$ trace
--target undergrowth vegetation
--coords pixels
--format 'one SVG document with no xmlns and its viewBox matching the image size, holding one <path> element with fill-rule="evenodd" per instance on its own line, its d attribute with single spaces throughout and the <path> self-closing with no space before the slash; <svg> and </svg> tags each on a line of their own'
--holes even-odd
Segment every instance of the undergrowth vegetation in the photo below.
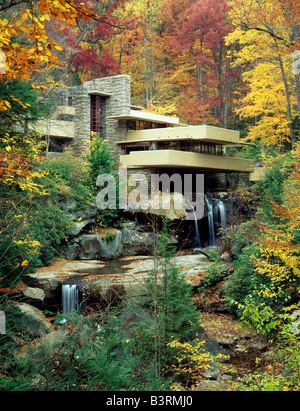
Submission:
<svg viewBox="0 0 300 411">
<path fill-rule="evenodd" d="M 54 332 L 36 340 L 21 332 L 23 317 L 14 304 L 9 293 L 20 281 L 24 274 L 59 258 L 71 220 L 64 207 L 72 203 L 72 212 L 80 210 L 95 201 L 96 189 L 90 183 L 98 173 L 113 172 L 109 151 L 104 141 L 95 137 L 92 142 L 92 149 L 85 159 L 76 158 L 68 151 L 56 159 L 42 160 L 29 137 L 28 142 L 8 139 L 1 143 L 2 163 L 23 152 L 22 162 L 8 164 L 0 181 L 1 203 L 0 277 L 1 307 L 7 314 L 7 333 L 1 336 L 1 378 L 0 389 L 7 390 L 193 390 L 201 380 L 204 372 L 216 358 L 208 354 L 199 340 L 194 338 L 199 325 L 198 314 L 192 298 L 192 290 L 179 269 L 171 262 L 175 251 L 167 240 L 171 228 L 153 218 L 149 227 L 157 234 L 154 249 L 155 266 L 144 283 L 144 299 L 115 298 L 106 311 L 97 296 L 92 297 L 95 308 L 92 315 L 72 314 L 63 327 L 60 323 L 62 317 L 55 315 Z M 227 227 L 218 245 L 218 252 L 212 250 L 208 256 L 210 265 L 198 291 L 204 292 L 217 283 L 222 282 L 220 291 L 226 300 L 231 313 L 274 343 L 276 347 L 270 355 L 285 368 L 283 372 L 264 373 L 255 371 L 247 381 L 236 381 L 231 389 L 246 390 L 299 390 L 299 338 L 292 330 L 294 318 L 292 314 L 299 309 L 300 270 L 299 263 L 299 235 L 300 145 L 293 152 L 293 156 L 281 157 L 281 163 L 269 161 L 268 171 L 264 179 L 253 186 L 248 197 L 260 199 L 257 209 L 249 221 L 236 224 L 232 221 Z M 117 225 L 118 221 L 112 209 L 100 215 L 101 227 Z M 226 253 L 230 259 L 230 275 L 225 269 L 220 255 Z M 107 231 L 107 239 L 113 239 L 115 235 Z"/>
</svg>

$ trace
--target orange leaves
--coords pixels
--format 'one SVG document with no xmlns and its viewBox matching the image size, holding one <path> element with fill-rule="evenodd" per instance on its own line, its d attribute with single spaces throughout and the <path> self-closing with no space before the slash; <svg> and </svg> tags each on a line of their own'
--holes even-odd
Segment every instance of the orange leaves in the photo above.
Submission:
<svg viewBox="0 0 300 411">
<path fill-rule="evenodd" d="M 25 260 L 21 263 L 21 266 L 28 266 L 28 262 L 29 261 Z"/>
<path fill-rule="evenodd" d="M 13 79 L 30 80 L 32 73 L 38 71 L 43 67 L 59 63 L 58 59 L 54 52 L 63 50 L 63 47 L 52 38 L 48 36 L 46 24 L 52 18 L 63 20 L 68 25 L 75 25 L 77 17 L 86 18 L 97 18 L 93 13 L 81 6 L 77 6 L 73 0 L 66 2 L 61 0 L 49 1 L 51 0 L 36 1 L 34 13 L 31 9 L 22 6 L 17 10 L 22 13 L 17 17 L 12 17 L 0 19 L 0 48 L 4 52 L 7 61 L 5 73 L 6 77 Z M 0 104 L 0 110 L 7 110 L 7 104 L 3 100 Z"/>
<path fill-rule="evenodd" d="M 285 182 L 283 186 L 282 204 L 278 204 L 272 201 L 273 210 L 273 214 L 278 220 L 276 228 L 262 227 L 262 235 L 259 241 L 260 245 L 260 256 L 256 262 L 256 272 L 265 277 L 268 277 L 271 281 L 270 285 L 263 290 L 259 291 L 259 295 L 272 300 L 276 303 L 279 295 L 285 292 L 287 296 L 285 300 L 286 304 L 283 310 L 288 311 L 294 309 L 299 309 L 299 300 L 300 262 L 299 258 L 300 246 L 296 236 L 300 229 L 300 199 L 299 195 L 300 189 L 300 145 L 299 142 L 294 151 L 294 162 L 291 169 L 291 173 Z"/>
<path fill-rule="evenodd" d="M 284 220 L 287 221 L 287 228 L 290 233 L 300 230 L 300 199 L 299 195 L 300 187 L 300 143 L 298 143 L 295 150 L 293 151 L 294 161 L 290 177 L 287 180 L 284 185 L 284 205 L 273 204 L 274 210 L 275 213 Z"/>
<path fill-rule="evenodd" d="M 40 157 L 37 153 L 33 152 L 30 154 L 23 150 L 12 145 L 6 145 L 6 148 L 0 148 L 0 182 L 8 186 L 14 185 L 19 187 L 19 189 L 37 193 L 40 192 L 40 186 L 35 182 L 35 178 L 42 177 L 44 174 L 38 171 L 34 171 L 34 166 L 40 161 Z M 4 136 L 2 140 L 6 140 Z"/>
<path fill-rule="evenodd" d="M 4 111 L 8 110 L 11 106 L 10 102 L 6 100 L 1 100 L 0 103 L 0 111 Z"/>
<path fill-rule="evenodd" d="M 66 335 L 70 335 L 71 334 L 73 329 L 73 325 L 69 325 L 68 328 L 68 334 Z"/>
</svg>

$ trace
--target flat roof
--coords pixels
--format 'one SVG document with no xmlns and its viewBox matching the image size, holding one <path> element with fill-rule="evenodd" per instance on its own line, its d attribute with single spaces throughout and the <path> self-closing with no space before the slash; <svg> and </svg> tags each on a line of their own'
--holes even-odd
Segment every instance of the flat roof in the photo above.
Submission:
<svg viewBox="0 0 300 411">
<path fill-rule="evenodd" d="M 194 138 L 186 136 L 184 137 L 154 138 L 150 139 L 150 138 L 142 140 L 143 139 L 135 140 L 127 140 L 119 141 L 115 144 L 125 144 L 153 142 L 179 141 L 186 140 L 204 142 L 208 142 L 222 145 L 231 146 L 254 146 L 254 144 L 252 143 L 238 142 L 229 142 L 226 140 L 217 140 L 204 137 Z"/>
<path fill-rule="evenodd" d="M 112 94 L 101 92 L 97 90 L 92 91 L 94 90 L 88 92 L 89 95 L 97 95 L 105 97 L 109 97 L 113 95 Z"/>
<path fill-rule="evenodd" d="M 132 105 L 129 107 L 133 110 L 138 110 L 138 111 L 142 110 L 146 110 L 145 107 L 133 105 Z"/>
<path fill-rule="evenodd" d="M 127 139 L 123 141 L 119 141 L 118 144 L 131 143 L 161 142 L 168 141 L 174 141 L 187 140 L 203 142 L 207 142 L 229 146 L 246 146 L 253 145 L 250 143 L 245 143 L 240 141 L 240 135 L 239 131 L 204 125 L 199 126 L 185 126 L 178 128 L 171 127 L 143 130 L 129 131 L 127 134 Z"/>
<path fill-rule="evenodd" d="M 135 120 L 148 121 L 165 124 L 168 124 L 176 126 L 182 126 L 179 122 L 179 118 L 160 115 L 152 113 L 140 111 L 138 110 L 132 110 L 131 108 L 130 113 L 121 115 L 111 116 L 107 118 L 109 119 L 124 120 Z"/>
</svg>

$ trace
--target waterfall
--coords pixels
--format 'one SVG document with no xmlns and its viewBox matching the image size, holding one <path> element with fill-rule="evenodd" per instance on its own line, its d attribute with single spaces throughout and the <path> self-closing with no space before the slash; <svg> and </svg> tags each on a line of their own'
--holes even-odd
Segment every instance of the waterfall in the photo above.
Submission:
<svg viewBox="0 0 300 411">
<path fill-rule="evenodd" d="M 196 212 L 194 208 L 190 202 L 191 201 L 187 200 L 189 204 L 189 205 L 193 211 L 194 216 L 195 230 L 196 248 L 197 249 L 201 248 L 201 242 L 199 230 L 197 217 Z"/>
<path fill-rule="evenodd" d="M 205 195 L 205 199 L 207 210 L 208 224 L 209 246 L 216 246 L 216 230 L 219 228 L 226 229 L 226 207 L 224 202 L 220 199 L 213 199 L 213 200 L 209 197 Z M 196 248 L 201 248 L 201 240 L 198 223 L 196 212 L 189 200 L 187 200 L 189 206 L 193 212 L 194 215 L 195 231 Z"/>
<path fill-rule="evenodd" d="M 215 239 L 214 218 L 213 207 L 211 201 L 207 198 L 209 197 L 205 196 L 206 203 L 208 211 L 208 218 L 209 236 L 209 245 L 211 246 L 215 246 Z"/>
<path fill-rule="evenodd" d="M 217 206 L 218 208 L 220 220 L 221 228 L 224 229 L 226 228 L 226 208 L 224 202 L 222 200 L 218 200 Z"/>
<path fill-rule="evenodd" d="M 76 310 L 77 308 L 77 304 L 79 300 L 79 295 L 77 285 L 73 285 L 65 284 L 63 285 L 62 286 L 62 305 L 63 313 L 65 314 L 69 314 Z"/>
</svg>

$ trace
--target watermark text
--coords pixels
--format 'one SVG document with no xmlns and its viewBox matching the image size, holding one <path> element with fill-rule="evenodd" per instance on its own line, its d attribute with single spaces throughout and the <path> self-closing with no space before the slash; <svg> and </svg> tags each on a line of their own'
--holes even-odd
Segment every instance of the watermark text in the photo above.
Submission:
<svg viewBox="0 0 300 411">
<path fill-rule="evenodd" d="M 204 178 L 203 174 L 187 174 L 181 175 L 176 173 L 170 176 L 166 173 L 160 174 L 152 174 L 149 179 L 145 174 L 137 172 L 128 176 L 127 167 L 119 167 L 118 180 L 118 185 L 115 177 L 110 174 L 103 174 L 99 176 L 96 183 L 97 187 L 101 188 L 96 198 L 97 207 L 102 210 L 109 209 L 113 210 L 118 208 L 124 210 L 141 210 L 145 211 L 166 210 L 174 209 L 175 210 L 182 210 L 187 220 L 202 219 L 204 212 Z"/>
</svg>

